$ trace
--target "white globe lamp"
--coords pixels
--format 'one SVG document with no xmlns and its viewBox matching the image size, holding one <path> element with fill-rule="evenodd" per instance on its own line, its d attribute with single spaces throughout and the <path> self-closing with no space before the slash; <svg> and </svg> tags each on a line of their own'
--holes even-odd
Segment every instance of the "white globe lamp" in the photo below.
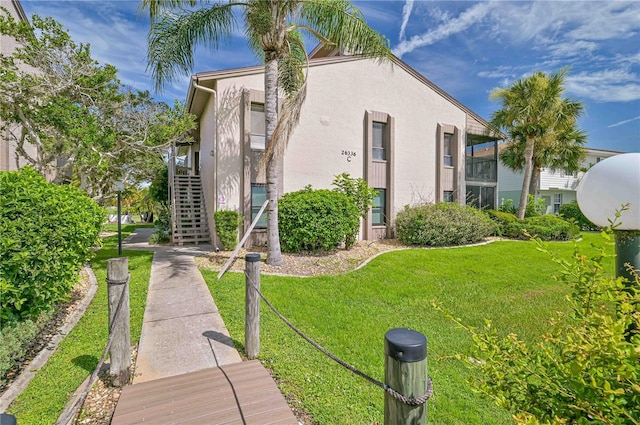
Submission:
<svg viewBox="0 0 640 425">
<path fill-rule="evenodd" d="M 625 267 L 628 262 L 636 271 L 640 268 L 640 153 L 627 153 L 608 158 L 598 163 L 588 170 L 579 183 L 577 190 L 577 201 L 583 214 L 595 224 L 603 227 L 608 226 L 613 222 L 619 224 L 614 229 L 616 244 L 616 274 L 633 281 L 632 276 Z M 619 210 L 621 216 L 616 219 L 616 214 Z"/>
</svg>

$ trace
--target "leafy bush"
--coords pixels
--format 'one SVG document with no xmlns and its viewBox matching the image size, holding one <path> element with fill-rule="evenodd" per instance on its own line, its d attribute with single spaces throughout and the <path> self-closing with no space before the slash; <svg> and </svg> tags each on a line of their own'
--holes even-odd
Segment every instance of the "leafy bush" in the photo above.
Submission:
<svg viewBox="0 0 640 425">
<path fill-rule="evenodd" d="M 527 203 L 525 211 L 525 218 L 530 217 L 540 216 L 544 214 L 546 210 L 545 200 L 542 198 L 536 199 L 534 195 L 529 194 L 527 199 Z M 518 214 L 518 205 L 515 204 L 513 199 L 506 199 L 498 209 L 499 211 L 509 213 L 516 215 Z"/>
<path fill-rule="evenodd" d="M 238 228 L 241 223 L 241 218 L 236 211 L 226 210 L 218 210 L 214 214 L 216 233 L 220 241 L 226 250 L 231 250 L 235 249 L 237 242 Z"/>
<path fill-rule="evenodd" d="M 20 321 L 15 321 L 8 323 L 4 320 L 0 332 L 0 389 L 6 383 L 3 378 L 10 369 L 18 362 L 19 362 L 26 353 L 29 346 L 38 333 L 42 330 L 51 318 L 54 312 L 42 312 L 37 319 L 33 320 L 28 319 Z"/>
<path fill-rule="evenodd" d="M 485 212 L 488 216 L 488 217 L 494 221 L 496 225 L 496 229 L 495 234 L 501 236 L 505 235 L 505 230 L 510 224 L 518 221 L 517 216 L 513 213 L 506 212 L 493 210 L 486 210 Z"/>
<path fill-rule="evenodd" d="M 509 198 L 503 201 L 498 210 L 502 212 L 511 213 L 509 214 L 517 215 L 518 211 L 518 207 L 514 204 L 514 200 Z"/>
<path fill-rule="evenodd" d="M 560 241 L 565 241 L 575 238 L 579 233 L 579 228 L 575 225 L 560 218 L 554 215 L 544 215 L 541 216 L 526 218 L 524 220 L 511 223 L 505 228 L 505 235 L 512 238 L 521 239 L 529 239 L 529 236 L 525 235 L 524 231 L 536 238 L 547 241 L 555 240 Z"/>
<path fill-rule="evenodd" d="M 279 201 L 279 226 L 281 247 L 283 251 L 288 252 L 331 250 L 348 238 L 359 225 L 360 212 L 352 200 L 345 194 L 329 190 L 314 190 L 308 187 L 300 191 L 285 194 Z"/>
<path fill-rule="evenodd" d="M 544 198 L 540 198 L 536 199 L 534 195 L 529 194 L 527 199 L 527 203 L 525 211 L 525 218 L 542 216 L 546 211 L 546 206 Z"/>
<path fill-rule="evenodd" d="M 543 336 L 535 346 L 529 346 L 513 334 L 500 338 L 489 322 L 482 332 L 463 324 L 460 319 L 447 315 L 471 333 L 478 352 L 472 359 L 466 356 L 466 364 L 480 372 L 480 377 L 472 384 L 477 390 L 490 397 L 499 405 L 515 412 L 516 423 L 526 425 L 549 424 L 602 424 L 623 425 L 640 423 L 640 327 L 640 281 L 636 273 L 633 285 L 627 286 L 622 279 L 612 279 L 602 270 L 603 259 L 608 255 L 604 247 L 599 247 L 599 253 L 591 257 L 579 252 L 576 244 L 572 260 L 557 259 L 538 241 L 538 249 L 547 253 L 562 267 L 560 279 L 572 289 L 567 299 L 571 312 L 551 319 L 549 333 Z M 603 231 L 603 237 L 611 244 L 611 235 Z"/>
<path fill-rule="evenodd" d="M 360 212 L 362 218 L 366 217 L 369 210 L 373 205 L 373 198 L 378 195 L 376 190 L 368 186 L 367 182 L 360 178 L 353 178 L 347 173 L 343 173 L 335 177 L 332 184 L 337 187 L 334 190 L 344 194 L 352 200 Z M 354 228 L 352 233 L 346 236 L 345 243 L 345 247 L 348 249 L 355 244 L 360 227 L 359 223 Z"/>
<path fill-rule="evenodd" d="M 495 225 L 484 213 L 472 207 L 460 205 L 456 203 L 441 203 L 437 204 L 429 204 L 413 207 L 406 206 L 398 215 L 395 222 L 397 238 L 405 245 L 435 246 L 460 245 L 479 241 L 495 232 Z"/>
<path fill-rule="evenodd" d="M 171 241 L 171 234 L 166 231 L 162 230 L 158 230 L 150 235 L 149 240 L 149 244 L 156 244 L 167 243 Z"/>
<path fill-rule="evenodd" d="M 595 231 L 600 230 L 600 227 L 590 221 L 581 211 L 576 201 L 561 205 L 559 211 L 559 215 L 566 220 L 571 222 L 577 225 L 581 230 L 586 231 Z"/>
<path fill-rule="evenodd" d="M 0 219 L 0 319 L 36 317 L 41 311 L 50 309 L 55 303 L 65 298 L 72 287 L 77 281 L 77 270 L 90 256 L 89 248 L 99 244 L 99 234 L 104 218 L 104 211 L 76 187 L 50 184 L 32 168 L 27 167 L 19 171 L 0 173 L 0 203 L 2 207 Z"/>
</svg>

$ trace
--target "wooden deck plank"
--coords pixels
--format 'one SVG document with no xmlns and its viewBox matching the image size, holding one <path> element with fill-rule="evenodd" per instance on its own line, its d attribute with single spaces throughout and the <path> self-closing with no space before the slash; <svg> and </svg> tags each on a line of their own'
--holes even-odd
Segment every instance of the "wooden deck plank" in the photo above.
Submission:
<svg viewBox="0 0 640 425">
<path fill-rule="evenodd" d="M 299 425 L 297 421 L 269 373 L 258 361 L 248 361 L 204 370 L 142 383 L 124 388 L 112 419 L 112 425 L 150 424 L 255 425 Z"/>
</svg>

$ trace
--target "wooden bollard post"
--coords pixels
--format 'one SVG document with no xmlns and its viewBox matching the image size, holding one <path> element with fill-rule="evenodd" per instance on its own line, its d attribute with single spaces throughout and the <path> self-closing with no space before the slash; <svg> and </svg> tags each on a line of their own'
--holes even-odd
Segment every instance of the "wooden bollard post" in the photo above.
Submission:
<svg viewBox="0 0 640 425">
<path fill-rule="evenodd" d="M 128 258 L 115 258 L 107 260 L 107 274 L 109 309 L 109 328 L 111 331 L 109 336 L 112 340 L 109 352 L 110 358 L 110 375 L 114 386 L 119 387 L 125 386 L 129 382 L 131 365 L 130 322 L 129 285 Z M 119 311 L 116 318 L 116 311 L 120 303 Z"/>
<path fill-rule="evenodd" d="M 388 331 L 385 335 L 385 384 L 405 397 L 411 397 L 418 398 L 424 396 L 427 391 L 428 384 L 427 365 L 427 338 L 421 333 L 413 330 L 402 328 L 396 328 Z M 416 406 L 409 405 L 385 392 L 385 400 L 384 425 L 427 425 L 427 403 Z"/>
<path fill-rule="evenodd" d="M 246 297 L 245 324 L 245 349 L 248 359 L 254 359 L 258 356 L 260 348 L 260 297 L 257 291 L 260 291 L 260 254 L 256 253 L 250 253 L 245 256 L 245 268 L 246 278 L 245 293 Z"/>
</svg>

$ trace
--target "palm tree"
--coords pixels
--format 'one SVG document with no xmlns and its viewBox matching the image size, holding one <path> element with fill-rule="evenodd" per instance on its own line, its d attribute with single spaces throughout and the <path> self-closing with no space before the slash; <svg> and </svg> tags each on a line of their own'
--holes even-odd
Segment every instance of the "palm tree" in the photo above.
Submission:
<svg viewBox="0 0 640 425">
<path fill-rule="evenodd" d="M 541 140 L 538 148 L 534 151 L 533 168 L 529 185 L 529 194 L 536 195 L 537 186 L 542 168 L 547 168 L 553 170 L 563 170 L 569 173 L 581 170 L 581 162 L 585 156 L 584 145 L 588 139 L 585 132 L 574 128 L 557 135 L 553 134 Z M 522 171 L 524 167 L 524 150 L 527 139 L 521 135 L 515 134 L 511 136 L 512 141 L 500 153 L 500 159 L 503 164 L 514 171 Z"/>
<path fill-rule="evenodd" d="M 267 148 L 264 155 L 266 167 L 268 209 L 267 222 L 267 264 L 278 265 L 282 262 L 278 228 L 277 191 L 279 176 L 278 159 L 283 154 L 290 135 L 298 121 L 300 109 L 306 95 L 304 69 L 308 60 L 301 32 L 305 32 L 323 45 L 338 49 L 343 52 L 381 59 L 391 57 L 387 39 L 367 26 L 360 11 L 347 0 L 242 0 L 238 1 L 176 0 L 142 0 L 142 9 L 148 9 L 152 21 L 148 38 L 148 63 L 158 88 L 181 75 L 189 74 L 192 68 L 195 48 L 200 45 L 216 49 L 222 39 L 229 37 L 241 18 L 249 46 L 265 61 L 265 112 Z M 279 88 L 288 96 L 279 119 L 278 94 Z M 242 11 L 242 16 L 233 14 L 235 7 Z"/>
<path fill-rule="evenodd" d="M 545 146 L 553 140 L 557 140 L 575 135 L 584 136 L 576 127 L 576 121 L 584 108 L 581 103 L 562 96 L 564 92 L 564 82 L 567 72 L 566 68 L 552 75 L 548 75 L 543 72 L 536 72 L 528 77 L 517 80 L 507 88 L 500 88 L 493 90 L 490 96 L 491 100 L 500 99 L 502 103 L 502 108 L 492 114 L 491 123 L 497 128 L 502 129 L 514 139 L 524 140 L 523 153 L 524 175 L 518 214 L 519 219 L 524 219 L 525 209 L 533 174 L 535 153 L 543 151 Z"/>
</svg>

